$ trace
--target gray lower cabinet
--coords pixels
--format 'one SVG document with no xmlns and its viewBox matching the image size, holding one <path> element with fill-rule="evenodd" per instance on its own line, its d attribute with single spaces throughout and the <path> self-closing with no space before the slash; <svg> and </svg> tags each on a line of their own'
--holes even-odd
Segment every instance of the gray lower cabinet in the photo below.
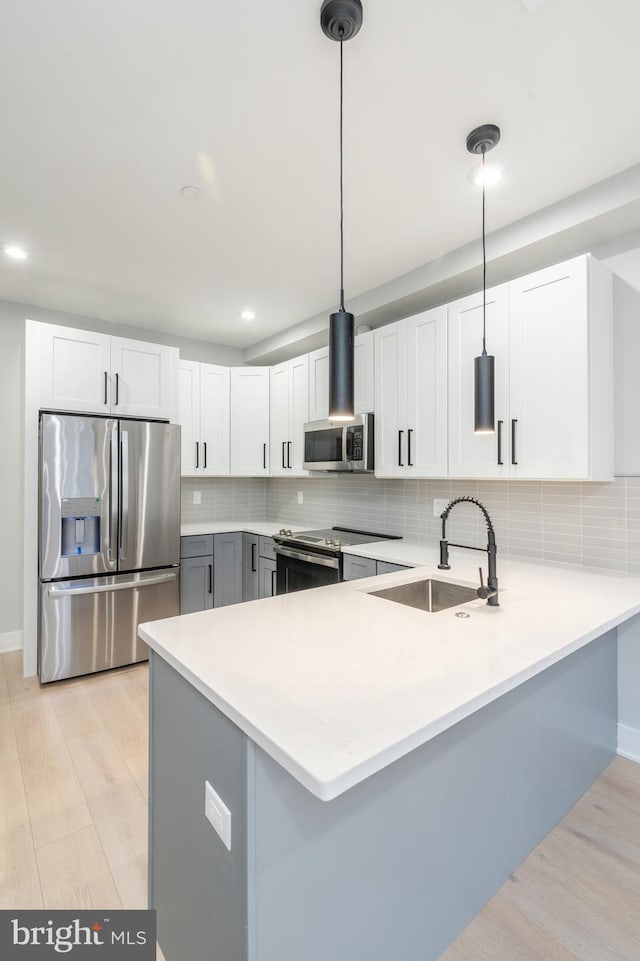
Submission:
<svg viewBox="0 0 640 961">
<path fill-rule="evenodd" d="M 410 569 L 406 566 L 387 562 L 379 561 L 369 558 L 361 557 L 345 554 L 343 558 L 343 578 L 345 581 Z"/>
<path fill-rule="evenodd" d="M 388 562 L 376 561 L 376 572 L 378 575 L 400 571 L 411 569 L 409 567 Z"/>
<path fill-rule="evenodd" d="M 180 614 L 184 614 L 213 608 L 214 575 L 213 536 L 208 535 L 181 538 Z"/>
<path fill-rule="evenodd" d="M 243 601 L 256 600 L 259 596 L 259 579 L 258 562 L 259 554 L 258 550 L 259 546 L 259 536 L 244 532 L 243 537 Z"/>
<path fill-rule="evenodd" d="M 372 576 L 376 575 L 376 561 L 373 559 L 353 556 L 346 553 L 343 557 L 343 578 L 345 581 Z"/>
<path fill-rule="evenodd" d="M 214 539 L 214 608 L 240 603 L 243 599 L 243 536 L 241 532 L 215 534 Z"/>
<path fill-rule="evenodd" d="M 259 557 L 258 564 L 259 588 L 259 597 L 262 598 L 276 596 L 276 561 L 265 557 Z"/>
</svg>

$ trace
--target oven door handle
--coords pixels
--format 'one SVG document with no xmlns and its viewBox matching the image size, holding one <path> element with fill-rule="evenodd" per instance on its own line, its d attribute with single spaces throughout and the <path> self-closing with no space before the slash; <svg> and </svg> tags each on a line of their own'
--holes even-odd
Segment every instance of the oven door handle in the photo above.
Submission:
<svg viewBox="0 0 640 961">
<path fill-rule="evenodd" d="M 317 554 L 312 554 L 279 546 L 275 546 L 275 553 L 282 556 L 334 569 L 339 569 L 340 563 L 339 559 Z"/>
</svg>

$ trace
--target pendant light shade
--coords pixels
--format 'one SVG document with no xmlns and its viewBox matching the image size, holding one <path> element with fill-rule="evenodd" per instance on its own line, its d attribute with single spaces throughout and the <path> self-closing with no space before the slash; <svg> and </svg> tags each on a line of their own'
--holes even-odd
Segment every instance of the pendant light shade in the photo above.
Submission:
<svg viewBox="0 0 640 961">
<path fill-rule="evenodd" d="M 320 16 L 322 30 L 328 38 L 340 44 L 340 120 L 339 152 L 340 210 L 340 278 L 339 309 L 330 315 L 329 344 L 329 419 L 347 421 L 354 419 L 354 315 L 345 310 L 344 299 L 343 162 L 343 43 L 356 35 L 362 23 L 363 16 L 361 0 L 323 0 Z"/>
<path fill-rule="evenodd" d="M 474 358 L 474 432 L 479 433 L 493 433 L 495 429 L 495 357 L 485 353 Z"/>
<path fill-rule="evenodd" d="M 351 420 L 354 416 L 354 314 L 341 309 L 330 315 L 329 372 L 329 419 L 338 420 Z"/>
<path fill-rule="evenodd" d="M 486 242 L 485 219 L 485 195 L 486 177 L 481 178 L 482 190 L 482 240 L 483 276 L 482 353 L 474 359 L 474 433 L 493 433 L 495 429 L 495 357 L 487 353 L 486 346 Z M 482 154 L 482 170 L 484 174 L 485 156 L 500 140 L 500 128 L 493 124 L 486 124 L 472 130 L 467 139 L 467 149 L 471 154 Z"/>
</svg>

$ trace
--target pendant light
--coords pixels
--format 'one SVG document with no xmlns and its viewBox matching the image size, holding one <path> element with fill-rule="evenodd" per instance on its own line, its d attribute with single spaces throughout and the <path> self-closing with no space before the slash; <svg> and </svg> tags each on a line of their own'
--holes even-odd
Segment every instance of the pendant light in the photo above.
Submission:
<svg viewBox="0 0 640 961">
<path fill-rule="evenodd" d="M 486 124 L 476 128 L 468 135 L 466 143 L 468 151 L 475 155 L 482 154 L 482 244 L 483 266 L 483 321 L 482 354 L 474 359 L 474 433 L 493 433 L 495 429 L 495 357 L 487 353 L 486 346 L 486 243 L 485 220 L 485 178 L 484 173 L 485 155 L 500 141 L 500 128 L 493 124 Z"/>
<path fill-rule="evenodd" d="M 328 38 L 340 43 L 340 133 L 339 144 L 340 196 L 340 281 L 339 310 L 330 315 L 329 348 L 329 419 L 341 421 L 354 419 L 354 315 L 345 310 L 344 299 L 343 163 L 343 43 L 357 34 L 362 24 L 363 14 L 360 0 L 323 0 L 320 16 L 322 30 Z"/>
</svg>

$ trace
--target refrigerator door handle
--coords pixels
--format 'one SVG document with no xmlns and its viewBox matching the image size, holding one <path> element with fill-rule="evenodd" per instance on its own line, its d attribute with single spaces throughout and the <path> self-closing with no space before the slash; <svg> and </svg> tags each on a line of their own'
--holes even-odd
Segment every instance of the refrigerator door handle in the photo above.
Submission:
<svg viewBox="0 0 640 961">
<path fill-rule="evenodd" d="M 70 588 L 62 588 L 50 587 L 47 592 L 50 598 L 57 600 L 72 596 L 111 592 L 136 588 L 142 588 L 158 584 L 176 580 L 177 576 L 177 572 L 158 575 L 144 579 L 134 580 L 113 584 Z"/>
<path fill-rule="evenodd" d="M 129 527 L 129 478 L 128 435 L 127 431 L 121 430 L 120 453 L 120 518 L 119 555 L 121 559 L 126 559 L 128 555 Z"/>
<path fill-rule="evenodd" d="M 114 552 L 113 545 L 117 544 L 118 532 L 118 505 L 113 493 L 118 487 L 118 432 L 116 426 L 111 432 L 109 443 L 108 489 L 108 530 L 107 557 L 109 561 L 114 561 Z"/>
</svg>

